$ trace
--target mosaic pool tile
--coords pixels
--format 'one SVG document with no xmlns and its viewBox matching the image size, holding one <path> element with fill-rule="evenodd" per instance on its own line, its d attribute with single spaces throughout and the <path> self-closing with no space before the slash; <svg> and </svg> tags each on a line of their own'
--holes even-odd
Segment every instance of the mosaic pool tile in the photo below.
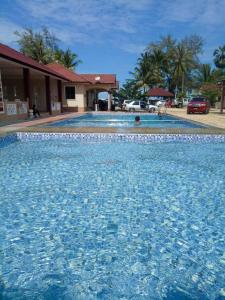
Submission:
<svg viewBox="0 0 225 300">
<path fill-rule="evenodd" d="M 40 299 L 147 299 L 195 299 L 220 300 L 224 298 L 225 284 L 225 244 L 224 240 L 225 216 L 224 208 L 225 204 L 225 136 L 154 135 L 60 134 L 19 133 L 7 139 L 12 142 L 0 149 L 0 208 L 0 298 L 9 300 Z"/>
</svg>

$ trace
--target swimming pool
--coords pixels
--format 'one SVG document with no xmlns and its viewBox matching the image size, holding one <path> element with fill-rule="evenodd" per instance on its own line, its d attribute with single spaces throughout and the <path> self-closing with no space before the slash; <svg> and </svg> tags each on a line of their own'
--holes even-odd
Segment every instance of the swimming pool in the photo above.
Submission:
<svg viewBox="0 0 225 300">
<path fill-rule="evenodd" d="M 125 128 L 138 127 L 145 128 L 143 127 L 162 128 L 204 128 L 208 126 L 202 125 L 167 115 L 163 115 L 162 118 L 155 114 L 112 114 L 95 114 L 89 113 L 82 116 L 69 119 L 48 124 L 47 126 L 54 127 L 108 127 Z M 134 121 L 136 115 L 139 115 L 141 119 L 141 123 L 137 126 Z"/>
<path fill-rule="evenodd" d="M 0 151 L 1 158 L 0 163 L 0 250 L 1 263 L 0 274 L 0 298 L 7 299 L 133 299 L 208 299 L 212 300 L 224 299 L 225 291 L 225 245 L 224 241 L 225 213 L 224 209 L 225 201 L 224 183 L 225 179 L 225 138 L 178 136 L 99 135 L 52 134 L 48 135 L 22 133 L 19 138 L 13 137 L 11 142 L 6 140 Z"/>
</svg>

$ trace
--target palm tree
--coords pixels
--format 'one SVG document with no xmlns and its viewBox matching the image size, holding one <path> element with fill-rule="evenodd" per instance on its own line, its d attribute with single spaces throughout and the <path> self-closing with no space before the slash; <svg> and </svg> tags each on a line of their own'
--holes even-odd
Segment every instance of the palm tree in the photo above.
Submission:
<svg viewBox="0 0 225 300">
<path fill-rule="evenodd" d="M 217 67 L 223 69 L 225 68 L 225 44 L 224 46 L 220 46 L 219 48 L 215 50 L 213 54 L 214 58 L 214 62 L 216 66 Z"/>
<path fill-rule="evenodd" d="M 180 43 L 176 46 L 174 53 L 174 75 L 176 79 L 177 83 L 178 86 L 181 81 L 181 88 L 182 94 L 184 91 L 184 84 L 185 76 L 188 72 L 190 70 L 194 67 L 195 63 L 193 59 L 193 56 L 191 51 L 184 46 L 184 44 Z"/>
<path fill-rule="evenodd" d="M 138 60 L 137 66 L 136 66 L 133 74 L 135 78 L 136 82 L 136 84 L 138 87 L 143 89 L 143 93 L 145 94 L 146 93 L 146 89 L 149 88 L 150 77 L 151 73 L 151 69 L 149 55 L 147 52 L 143 52 Z"/>
<path fill-rule="evenodd" d="M 151 56 L 150 54 L 150 63 L 152 67 L 152 80 L 155 85 L 162 85 L 164 80 L 166 69 L 167 71 L 167 60 L 165 55 L 161 49 L 154 49 L 152 52 Z"/>
<path fill-rule="evenodd" d="M 167 66 L 166 62 L 166 58 L 164 54 L 161 49 L 155 48 L 153 49 L 142 53 L 139 59 L 133 75 L 134 75 L 135 78 L 139 87 L 143 89 L 143 90 L 144 95 L 149 87 L 150 87 L 163 85 L 165 74 L 166 66 Z"/>
<path fill-rule="evenodd" d="M 201 64 L 199 67 L 198 71 L 197 69 L 197 74 L 196 79 L 197 81 L 200 85 L 204 83 L 209 83 L 213 81 L 214 79 L 214 71 L 211 66 L 210 64 Z"/>
<path fill-rule="evenodd" d="M 79 60 L 77 54 L 73 53 L 70 49 L 65 50 L 67 51 L 60 50 L 62 49 L 57 49 L 55 52 L 54 57 L 54 61 L 62 63 L 66 68 L 70 69 L 75 70 L 77 66 L 81 63 L 81 60 Z"/>
</svg>

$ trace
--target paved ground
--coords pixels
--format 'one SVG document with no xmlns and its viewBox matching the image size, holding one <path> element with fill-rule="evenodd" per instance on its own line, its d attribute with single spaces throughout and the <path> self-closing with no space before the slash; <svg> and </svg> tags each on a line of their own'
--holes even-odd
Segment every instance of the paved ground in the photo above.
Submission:
<svg viewBox="0 0 225 300">
<path fill-rule="evenodd" d="M 38 132 L 56 132 L 93 133 L 97 132 L 108 133 L 140 133 L 144 134 L 153 133 L 157 133 L 162 134 L 167 133 L 182 134 L 180 133 L 191 134 L 225 134 L 225 112 L 222 116 L 217 109 L 212 109 L 210 113 L 206 115 L 198 114 L 191 115 L 187 115 L 186 109 L 178 109 L 173 108 L 167 109 L 167 113 L 178 117 L 208 125 L 213 127 L 205 128 L 182 129 L 176 128 L 163 129 L 161 128 L 137 128 L 139 127 L 131 128 L 99 128 L 97 127 L 93 128 L 87 127 L 78 128 L 52 127 L 44 128 L 39 126 L 45 123 L 52 122 L 69 118 L 81 116 L 83 114 L 77 113 L 72 113 L 49 117 L 42 118 L 24 122 L 9 125 L 0 127 L 0 135 L 4 135 L 8 133 L 17 131 Z"/>
<path fill-rule="evenodd" d="M 179 109 L 173 108 L 169 108 L 167 109 L 167 113 L 168 113 L 175 116 L 194 121 L 201 123 L 219 128 L 225 129 L 225 112 L 222 114 L 221 115 L 218 109 L 211 109 L 210 113 L 206 115 L 204 114 L 187 114 L 186 109 L 186 108 Z"/>
<path fill-rule="evenodd" d="M 8 133 L 10 132 L 24 130 L 28 129 L 30 127 L 34 127 L 45 123 L 59 121 L 59 120 L 63 120 L 69 118 L 73 118 L 73 117 L 82 115 L 83 114 L 75 113 L 69 113 L 67 114 L 63 114 L 55 116 L 45 117 L 30 120 L 28 120 L 21 122 L 16 121 L 18 122 L 9 125 L 3 126 L 0 127 L 0 134 Z"/>
</svg>

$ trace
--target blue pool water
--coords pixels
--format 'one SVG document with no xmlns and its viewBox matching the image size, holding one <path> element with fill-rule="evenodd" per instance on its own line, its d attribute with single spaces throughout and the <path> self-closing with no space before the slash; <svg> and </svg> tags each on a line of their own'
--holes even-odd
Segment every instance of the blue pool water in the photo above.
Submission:
<svg viewBox="0 0 225 300">
<path fill-rule="evenodd" d="M 195 123 L 187 121 L 167 115 L 160 117 L 156 114 L 140 114 L 141 120 L 141 125 L 135 125 L 134 119 L 137 114 L 90 114 L 92 113 L 81 116 L 69 119 L 48 124 L 47 126 L 66 127 L 113 127 L 122 128 L 139 127 L 144 128 L 142 127 L 167 128 L 201 128 L 206 127 Z"/>
<path fill-rule="evenodd" d="M 225 143 L 184 143 L 180 142 L 150 143 L 145 144 L 128 142 L 79 142 L 60 139 L 61 140 L 15 142 L 0 149 L 0 262 L 0 299 L 14 300 L 35 299 L 114 299 L 171 299 L 199 299 L 217 300 L 225 298 L 225 188 Z"/>
</svg>

